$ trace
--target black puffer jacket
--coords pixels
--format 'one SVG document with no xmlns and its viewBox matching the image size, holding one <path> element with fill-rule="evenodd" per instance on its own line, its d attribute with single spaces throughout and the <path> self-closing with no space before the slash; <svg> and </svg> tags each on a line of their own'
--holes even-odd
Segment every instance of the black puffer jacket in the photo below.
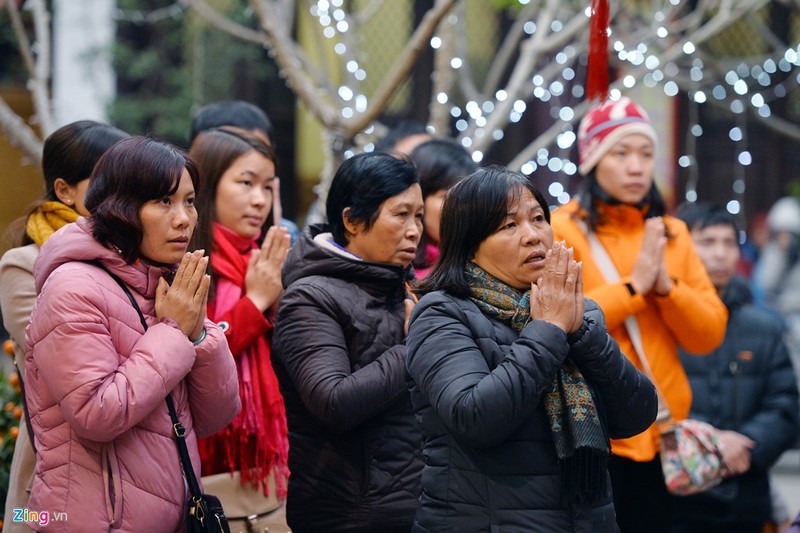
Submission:
<svg viewBox="0 0 800 533">
<path fill-rule="evenodd" d="M 284 396 L 288 420 L 290 447 L 289 464 L 291 472 L 287 505 L 287 520 L 294 533 L 353 531 L 397 532 L 410 530 L 420 491 L 422 436 L 411 407 L 405 367 L 404 308 L 406 269 L 396 266 L 359 261 L 330 246 L 323 246 L 311 239 L 323 230 L 312 226 L 292 248 L 283 271 L 284 294 L 280 303 L 273 342 L 273 361 Z"/>
<path fill-rule="evenodd" d="M 763 522 L 771 516 L 771 506 L 768 471 L 782 453 L 794 443 L 798 434 L 798 390 L 791 360 L 783 340 L 783 326 L 779 317 L 752 304 L 752 296 L 745 280 L 733 277 L 722 299 L 730 311 L 725 339 L 719 348 L 705 357 L 691 356 L 681 352 L 681 359 L 691 384 L 693 400 L 690 416 L 707 422 L 719 429 L 738 431 L 757 443 L 751 454 L 752 468 L 743 475 L 731 478 L 718 487 L 698 496 L 675 498 L 676 512 L 679 519 L 698 520 L 711 523 Z"/>
<path fill-rule="evenodd" d="M 413 380 L 412 399 L 422 421 L 426 442 L 424 454 L 423 490 L 413 532 L 489 532 L 496 533 L 617 532 L 610 483 L 606 475 L 604 495 L 592 506 L 567 503 L 562 498 L 560 469 L 542 398 L 568 354 L 576 363 L 593 390 L 595 401 L 612 438 L 627 438 L 644 430 L 656 419 L 657 399 L 652 383 L 632 365 L 607 333 L 602 311 L 589 299 L 582 329 L 569 337 L 558 327 L 542 321 L 532 321 L 520 332 L 483 314 L 471 300 L 457 298 L 440 291 L 423 296 L 414 311 L 408 339 L 408 367 Z"/>
</svg>

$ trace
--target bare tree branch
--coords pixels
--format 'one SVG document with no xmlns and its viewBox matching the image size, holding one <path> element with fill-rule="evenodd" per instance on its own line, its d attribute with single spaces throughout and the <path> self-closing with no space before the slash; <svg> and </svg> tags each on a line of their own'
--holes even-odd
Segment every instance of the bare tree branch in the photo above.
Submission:
<svg viewBox="0 0 800 533">
<path fill-rule="evenodd" d="M 516 18 L 510 30 L 506 35 L 493 61 L 483 87 L 483 95 L 493 94 L 500 83 L 502 75 L 507 71 L 510 62 L 513 58 L 523 37 L 525 24 L 533 19 L 538 6 L 536 3 L 531 3 L 523 9 L 519 16 Z"/>
<path fill-rule="evenodd" d="M 287 28 L 282 28 L 277 24 L 278 18 L 269 3 L 262 0 L 251 0 L 251 4 L 257 13 L 261 27 L 266 35 L 266 39 L 275 60 L 285 75 L 287 82 L 297 96 L 318 120 L 327 128 L 331 130 L 341 129 L 338 111 L 334 106 L 324 101 L 322 97 L 323 93 L 310 77 L 304 68 L 299 56 L 295 51 L 293 43 L 286 32 Z"/>
<path fill-rule="evenodd" d="M 262 33 L 237 23 L 226 16 L 213 7 L 205 0 L 182 0 L 199 15 L 205 19 L 213 26 L 229 34 L 245 41 L 256 43 L 260 45 L 265 44 L 265 38 Z"/>
<path fill-rule="evenodd" d="M 35 132 L 14 112 L 2 97 L 0 97 L 0 127 L 4 132 L 6 137 L 12 145 L 17 146 L 33 161 L 40 165 L 42 154 L 42 142 Z"/>
<path fill-rule="evenodd" d="M 353 135 L 366 127 L 381 114 L 390 101 L 408 77 L 413 67 L 439 23 L 458 0 L 436 0 L 435 4 L 425 15 L 410 39 L 408 44 L 390 70 L 391 74 L 383 82 L 371 99 L 368 111 L 348 121 L 347 128 L 349 134 Z"/>
<path fill-rule="evenodd" d="M 20 53 L 26 68 L 30 77 L 34 77 L 36 72 L 34 57 L 32 52 L 31 45 L 24 27 L 17 5 L 15 1 L 8 1 L 6 4 L 10 17 L 14 33 L 18 43 Z"/>
<path fill-rule="evenodd" d="M 54 129 L 51 106 L 51 101 L 49 88 L 51 63 L 50 58 L 51 45 L 50 34 L 50 18 L 44 0 L 30 0 L 30 5 L 32 10 L 37 49 L 34 74 L 29 81 L 29 89 L 32 94 L 37 119 L 43 137 L 48 136 Z"/>
</svg>

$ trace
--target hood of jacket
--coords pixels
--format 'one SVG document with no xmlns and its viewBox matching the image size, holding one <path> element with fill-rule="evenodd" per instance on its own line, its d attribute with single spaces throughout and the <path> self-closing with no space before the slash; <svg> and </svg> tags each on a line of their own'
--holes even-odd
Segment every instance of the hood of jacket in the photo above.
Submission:
<svg viewBox="0 0 800 533">
<path fill-rule="evenodd" d="M 40 293 L 47 279 L 51 273 L 63 264 L 75 261 L 88 262 L 98 261 L 119 276 L 127 285 L 146 297 L 150 298 L 154 297 L 159 278 L 163 276 L 169 279 L 174 272 L 174 266 L 157 266 L 138 260 L 133 264 L 127 264 L 123 258 L 113 250 L 105 247 L 93 238 L 90 219 L 81 217 L 75 223 L 64 226 L 50 237 L 42 247 L 34 265 L 34 273 L 36 292 Z"/>
<path fill-rule="evenodd" d="M 753 302 L 753 295 L 747 281 L 741 277 L 735 274 L 731 279 L 726 289 L 722 299 L 729 311 L 732 311 Z"/>
<path fill-rule="evenodd" d="M 404 282 L 413 279 L 413 271 L 411 267 L 365 261 L 334 249 L 336 245 L 326 246 L 321 245 L 316 237 L 325 238 L 323 234 L 329 231 L 327 225 L 313 225 L 306 229 L 290 251 L 284 266 L 282 274 L 284 287 L 288 287 L 293 283 L 303 278 L 314 276 L 321 276 L 341 279 L 380 291 L 404 289 Z"/>
</svg>

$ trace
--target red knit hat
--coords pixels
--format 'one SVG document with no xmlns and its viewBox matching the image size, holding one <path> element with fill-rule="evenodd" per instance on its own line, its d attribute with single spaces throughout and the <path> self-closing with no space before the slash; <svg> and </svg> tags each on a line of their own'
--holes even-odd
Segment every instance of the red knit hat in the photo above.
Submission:
<svg viewBox="0 0 800 533">
<path fill-rule="evenodd" d="M 582 175 L 586 176 L 608 152 L 611 148 L 626 136 L 633 134 L 641 134 L 648 137 L 656 146 L 658 142 L 656 133 L 651 124 L 647 113 L 628 97 L 623 97 L 617 101 L 608 101 L 593 109 L 584 116 L 580 124 L 578 132 L 578 145 L 580 162 L 579 170 Z"/>
</svg>

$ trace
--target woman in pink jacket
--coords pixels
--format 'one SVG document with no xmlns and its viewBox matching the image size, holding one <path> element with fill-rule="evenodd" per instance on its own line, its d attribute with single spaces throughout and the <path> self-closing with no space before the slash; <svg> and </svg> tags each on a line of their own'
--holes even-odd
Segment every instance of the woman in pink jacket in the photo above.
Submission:
<svg viewBox="0 0 800 533">
<path fill-rule="evenodd" d="M 54 234 L 43 246 L 33 269 L 38 297 L 26 336 L 26 395 L 36 446 L 36 473 L 31 492 L 28 525 L 40 531 L 185 531 L 187 490 L 165 398 L 171 396 L 185 431 L 195 476 L 200 477 L 196 438 L 212 434 L 228 424 L 240 408 L 235 366 L 222 332 L 204 316 L 209 280 L 202 251 L 186 253 L 197 219 L 193 196 L 197 181 L 197 169 L 182 151 L 150 138 L 135 137 L 118 142 L 97 163 L 84 201 L 92 219 L 81 218 Z M 147 320 L 146 332 L 125 293 L 101 266 L 117 275 L 129 289 Z"/>
</svg>

